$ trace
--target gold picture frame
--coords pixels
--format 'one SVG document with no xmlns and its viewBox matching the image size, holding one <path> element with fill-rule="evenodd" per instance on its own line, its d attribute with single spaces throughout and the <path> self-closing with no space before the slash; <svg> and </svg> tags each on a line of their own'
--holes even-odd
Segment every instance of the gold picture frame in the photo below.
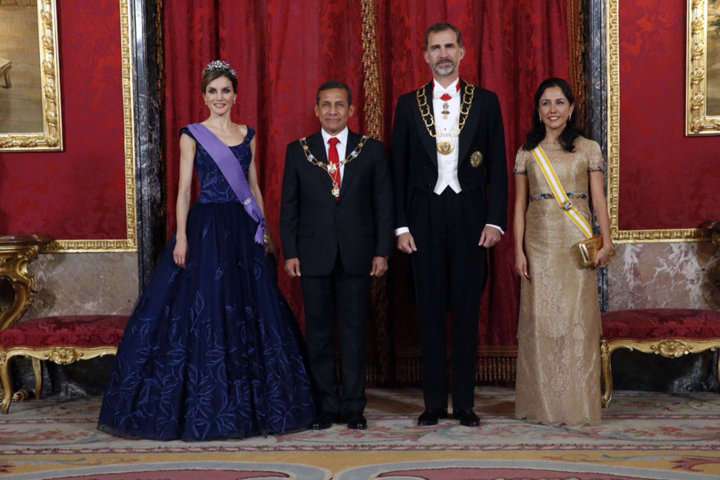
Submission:
<svg viewBox="0 0 720 480">
<path fill-rule="evenodd" d="M 621 230 L 619 224 L 620 160 L 620 56 L 619 33 L 619 6 L 620 0 L 608 0 L 606 23 L 607 27 L 606 34 L 607 56 L 608 92 L 607 124 L 608 178 L 607 192 L 611 233 L 614 243 L 653 243 L 676 242 L 698 242 L 710 240 L 709 235 L 703 230 L 698 228 L 678 229 L 647 229 Z M 686 0 L 695 3 L 703 3 L 705 0 Z"/>
<path fill-rule="evenodd" d="M 5 58 L 0 51 L 0 89 L 5 90 L 5 102 L 10 113 L 0 124 L 0 152 L 41 151 L 58 151 L 63 149 L 63 144 L 57 30 L 56 0 L 35 0 L 37 9 L 37 37 L 12 34 L 21 31 L 21 26 L 14 30 L 4 28 L 3 50 L 22 56 L 16 68 L 13 64 L 14 58 Z M 28 83 L 12 83 L 14 66 L 18 77 Z M 17 105 L 19 113 L 13 117 L 11 105 Z"/>
<path fill-rule="evenodd" d="M 121 69 L 122 82 L 124 165 L 125 199 L 126 221 L 126 238 L 108 239 L 60 239 L 52 242 L 42 249 L 42 253 L 60 252 L 65 253 L 136 252 L 138 247 L 137 242 L 136 213 L 136 180 L 134 140 L 135 138 L 132 75 L 133 50 L 130 19 L 130 0 L 118 0 L 120 15 Z"/>
<path fill-rule="evenodd" d="M 720 135 L 720 0 L 687 0 L 686 86 L 686 136 Z"/>
</svg>

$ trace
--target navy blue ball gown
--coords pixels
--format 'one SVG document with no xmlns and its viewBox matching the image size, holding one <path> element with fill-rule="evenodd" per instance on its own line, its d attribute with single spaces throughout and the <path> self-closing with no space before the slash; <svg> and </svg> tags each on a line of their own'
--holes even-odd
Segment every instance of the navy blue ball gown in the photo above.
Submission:
<svg viewBox="0 0 720 480">
<path fill-rule="evenodd" d="M 273 261 L 253 239 L 257 224 L 246 212 L 213 160 L 201 145 L 197 143 L 195 166 L 201 185 L 200 197 L 189 213 L 187 225 L 188 251 L 185 270 L 176 266 L 172 257 L 175 240 L 171 242 L 160 256 L 152 279 L 137 304 L 117 353 L 116 363 L 99 417 L 99 429 L 116 435 L 164 440 L 209 440 L 286 432 L 309 427 L 314 413 L 311 388 L 302 353 L 299 329 L 277 286 Z M 251 159 L 250 142 L 255 132 L 250 128 L 242 144 L 230 147 L 247 176 Z M 192 136 L 186 127 L 179 132 Z"/>
</svg>

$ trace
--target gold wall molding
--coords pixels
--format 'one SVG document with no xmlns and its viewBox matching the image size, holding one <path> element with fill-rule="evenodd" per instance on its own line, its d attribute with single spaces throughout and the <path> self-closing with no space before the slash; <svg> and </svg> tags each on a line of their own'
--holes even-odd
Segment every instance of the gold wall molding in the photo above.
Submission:
<svg viewBox="0 0 720 480">
<path fill-rule="evenodd" d="M 63 149 L 62 123 L 57 34 L 58 28 L 56 9 L 56 0 L 37 0 L 38 33 L 41 87 L 38 93 L 41 99 L 42 107 L 42 132 L 18 133 L 12 132 L 0 133 L 0 151 L 58 151 Z"/>
<path fill-rule="evenodd" d="M 619 31 L 619 10 L 620 0 L 608 0 L 606 30 L 608 90 L 608 119 L 607 138 L 608 160 L 608 181 L 607 192 L 612 239 L 617 243 L 651 243 L 674 242 L 690 242 L 709 241 L 708 234 L 700 229 L 659 229 L 621 230 L 619 225 L 620 157 L 620 66 Z"/>
<path fill-rule="evenodd" d="M 122 91 L 123 101 L 125 199 L 126 221 L 126 238 L 116 239 L 77 239 L 67 240 L 61 239 L 54 241 L 43 249 L 43 253 L 59 252 L 66 253 L 93 252 L 132 252 L 137 251 L 135 163 L 134 140 L 134 121 L 132 71 L 133 51 L 131 30 L 129 18 L 130 12 L 129 0 L 119 0 L 120 18 L 121 58 Z"/>
<path fill-rule="evenodd" d="M 714 135 L 720 135 L 720 115 L 707 115 L 707 93 L 708 71 L 707 67 L 708 39 L 708 26 L 709 16 L 707 0 L 687 0 L 687 4 L 686 87 L 686 135 L 691 136 Z"/>
</svg>

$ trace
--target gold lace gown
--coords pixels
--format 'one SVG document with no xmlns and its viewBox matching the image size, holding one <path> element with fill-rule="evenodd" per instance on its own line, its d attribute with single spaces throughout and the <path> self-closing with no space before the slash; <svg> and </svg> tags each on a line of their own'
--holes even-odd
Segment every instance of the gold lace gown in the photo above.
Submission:
<svg viewBox="0 0 720 480">
<path fill-rule="evenodd" d="M 529 187 L 529 201 L 526 212 L 524 244 L 528 265 L 530 280 L 521 279 L 521 296 L 519 313 L 516 394 L 516 417 L 549 424 L 597 424 L 601 419 L 600 388 L 600 350 L 601 322 L 598 301 L 596 271 L 580 268 L 571 246 L 586 237 L 558 205 L 539 166 L 530 152 L 520 149 L 516 157 L 515 174 L 527 174 Z M 541 145 L 575 207 L 590 221 L 589 172 L 603 169 L 602 155 L 598 143 L 578 136 L 573 153 L 564 151 L 559 145 Z"/>
</svg>

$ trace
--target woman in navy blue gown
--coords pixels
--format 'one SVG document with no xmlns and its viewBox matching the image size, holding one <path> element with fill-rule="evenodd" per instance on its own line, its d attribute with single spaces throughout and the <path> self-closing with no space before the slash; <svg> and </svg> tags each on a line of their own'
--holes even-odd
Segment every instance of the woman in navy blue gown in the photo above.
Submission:
<svg viewBox="0 0 720 480">
<path fill-rule="evenodd" d="M 285 432 L 308 427 L 314 417 L 311 388 L 301 352 L 299 330 L 277 287 L 273 265 L 262 244 L 263 204 L 253 160 L 255 145 L 253 128 L 231 122 L 230 112 L 237 95 L 237 76 L 227 63 L 214 60 L 203 72 L 203 96 L 211 115 L 203 122 L 180 130 L 180 167 L 176 237 L 160 256 L 153 278 L 138 302 L 121 343 L 110 385 L 105 395 L 99 420 L 99 429 L 115 435 L 155 439 L 209 440 Z M 198 127 L 216 143 L 232 152 L 232 168 L 241 167 L 257 209 L 256 220 L 246 211 L 250 198 L 240 201 L 225 171 L 197 138 Z M 189 210 L 193 163 L 201 183 L 201 194 L 196 204 Z"/>
</svg>

